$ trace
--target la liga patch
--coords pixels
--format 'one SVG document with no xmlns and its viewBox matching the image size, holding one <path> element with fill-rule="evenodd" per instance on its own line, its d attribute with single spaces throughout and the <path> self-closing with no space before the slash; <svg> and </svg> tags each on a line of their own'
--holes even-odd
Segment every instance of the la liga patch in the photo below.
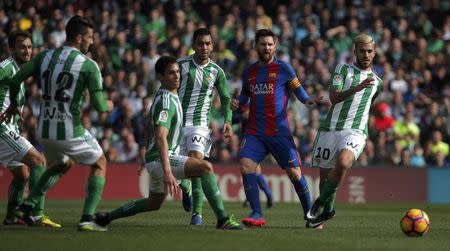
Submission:
<svg viewBox="0 0 450 251">
<path fill-rule="evenodd" d="M 333 85 L 340 85 L 342 81 L 342 77 L 339 75 L 335 75 L 333 78 Z"/>
<path fill-rule="evenodd" d="M 159 119 L 157 119 L 161 122 L 167 122 L 168 116 L 168 111 L 164 110 L 162 111 L 161 111 L 159 115 Z"/>
</svg>

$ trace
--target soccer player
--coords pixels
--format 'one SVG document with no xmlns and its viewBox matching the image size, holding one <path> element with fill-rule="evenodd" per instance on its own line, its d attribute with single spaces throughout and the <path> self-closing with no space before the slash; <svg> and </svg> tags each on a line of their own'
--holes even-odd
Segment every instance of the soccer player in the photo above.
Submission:
<svg viewBox="0 0 450 251">
<path fill-rule="evenodd" d="M 181 154 L 201 160 L 208 156 L 211 149 L 210 129 L 211 105 L 213 95 L 213 89 L 216 88 L 220 98 L 222 110 L 225 119 L 222 132 L 225 139 L 230 137 L 232 133 L 231 124 L 232 112 L 230 108 L 231 97 L 226 77 L 224 71 L 215 63 L 210 58 L 213 48 L 213 43 L 210 31 L 206 28 L 198 28 L 193 35 L 193 47 L 195 54 L 178 59 L 181 73 L 181 82 L 179 90 L 179 95 L 182 106 L 184 119 L 183 123 L 184 129 L 184 134 L 181 146 Z M 202 224 L 202 209 L 203 199 L 202 182 L 200 177 L 192 178 L 192 196 L 193 212 L 190 225 L 198 225 Z M 183 198 L 185 210 L 190 209 L 185 203 L 191 200 L 185 200 L 186 196 L 184 193 Z"/>
<path fill-rule="evenodd" d="M 177 90 L 180 84 L 180 68 L 175 58 L 167 56 L 163 56 L 156 62 L 155 69 L 158 78 L 161 82 L 161 87 L 157 92 L 150 110 L 149 119 L 147 125 L 147 132 L 146 139 L 148 147 L 145 157 L 145 167 L 150 175 L 150 189 L 149 198 L 143 199 L 133 200 L 110 212 L 96 214 L 96 221 L 98 225 L 106 226 L 112 221 L 117 219 L 134 215 L 138 213 L 149 211 L 154 211 L 160 209 L 166 197 L 167 193 L 173 194 L 178 192 L 177 179 L 183 179 L 197 177 L 201 177 L 201 183 L 205 194 L 218 219 L 216 228 L 230 230 L 241 230 L 242 228 L 232 217 L 228 217 L 225 212 L 217 185 L 215 176 L 212 165 L 208 161 L 186 156 L 178 155 L 179 149 L 179 145 L 182 139 L 182 128 L 183 122 L 182 105 L 177 94 Z"/>
<path fill-rule="evenodd" d="M 266 28 L 256 31 L 255 44 L 259 61 L 251 65 L 244 71 L 242 79 L 243 83 L 240 98 L 233 100 L 232 105 L 234 111 L 242 105 L 249 103 L 250 111 L 246 131 L 241 144 L 240 159 L 241 171 L 245 193 L 252 210 L 251 214 L 241 222 L 248 226 L 260 227 L 266 224 L 262 211 L 260 203 L 256 169 L 262 160 L 271 152 L 277 162 L 285 171 L 294 186 L 301 203 L 305 217 L 311 205 L 307 181 L 301 173 L 300 166 L 300 160 L 289 127 L 286 111 L 287 102 L 289 93 L 293 92 L 300 101 L 310 108 L 317 103 L 306 93 L 291 66 L 275 57 L 276 41 L 274 33 Z"/>
<path fill-rule="evenodd" d="M 91 59 L 84 55 L 88 50 L 93 41 L 93 26 L 85 18 L 78 16 L 73 16 L 68 22 L 66 26 L 67 41 L 64 47 L 42 52 L 26 64 L 22 68 L 10 82 L 11 90 L 11 103 L 6 115 L 16 114 L 17 102 L 14 102 L 18 91 L 19 84 L 33 74 L 40 81 L 43 95 L 40 110 L 38 130 L 38 137 L 48 161 L 49 168 L 43 174 L 27 199 L 16 210 L 16 216 L 30 223 L 30 213 L 36 206 L 39 198 L 51 187 L 57 182 L 59 178 L 73 166 L 74 162 L 91 166 L 91 170 L 86 189 L 87 192 L 83 212 L 77 228 L 81 231 L 106 231 L 106 228 L 97 225 L 94 220 L 94 214 L 97 206 L 100 201 L 105 182 L 106 166 L 106 159 L 97 141 L 88 131 L 84 129 L 80 120 L 84 90 L 88 88 L 93 106 L 98 112 L 107 112 L 112 110 L 113 106 L 112 101 L 106 101 L 103 92 L 101 73 L 97 64 Z"/>
<path fill-rule="evenodd" d="M 306 216 L 310 227 L 318 226 L 335 215 L 334 202 L 337 190 L 348 170 L 358 158 L 364 149 L 366 141 L 370 107 L 381 89 L 382 81 L 372 70 L 372 63 L 375 56 L 375 43 L 371 36 L 364 34 L 359 34 L 354 39 L 354 48 L 353 52 L 356 58 L 356 62 L 352 64 L 340 64 L 336 66 L 330 87 L 330 100 L 332 105 L 327 114 L 326 118 L 321 124 L 313 148 L 313 166 L 320 167 L 320 179 L 321 187 L 320 195 Z"/>
<path fill-rule="evenodd" d="M 26 224 L 14 215 L 14 210 L 23 200 L 23 196 L 26 184 L 29 179 L 29 189 L 35 186 L 40 177 L 45 170 L 45 158 L 33 147 L 29 141 L 20 135 L 19 126 L 19 122 L 20 116 L 16 116 L 9 122 L 2 122 L 0 125 L 0 163 L 9 169 L 13 176 L 13 179 L 10 184 L 8 194 L 8 200 L 6 217 L 3 222 L 4 225 Z M 19 70 L 22 65 L 31 60 L 32 52 L 32 43 L 31 36 L 28 32 L 18 31 L 10 35 L 8 41 L 11 56 L 0 63 L 0 81 L 12 78 Z M 52 221 L 51 219 L 43 214 L 44 206 L 44 197 L 41 196 L 38 201 L 35 208 L 32 212 L 34 225 L 54 227 L 61 227 L 61 225 Z M 10 93 L 9 86 L 1 84 L 0 87 L 0 113 L 2 113 L 10 106 L 9 97 Z M 23 81 L 20 85 L 19 95 L 16 98 L 21 111 L 24 104 L 25 87 Z"/>
</svg>

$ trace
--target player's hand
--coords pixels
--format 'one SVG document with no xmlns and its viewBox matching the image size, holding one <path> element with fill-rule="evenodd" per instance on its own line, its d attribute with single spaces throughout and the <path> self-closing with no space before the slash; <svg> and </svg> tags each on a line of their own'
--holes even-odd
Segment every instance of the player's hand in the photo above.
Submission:
<svg viewBox="0 0 450 251">
<path fill-rule="evenodd" d="M 137 173 L 139 177 L 142 173 L 145 167 L 144 164 L 140 164 L 142 165 L 139 165 L 137 172 Z"/>
<path fill-rule="evenodd" d="M 233 133 L 232 132 L 232 128 L 230 124 L 228 123 L 224 123 L 223 129 L 222 131 L 224 140 L 225 139 L 227 139 L 231 137 Z"/>
<path fill-rule="evenodd" d="M 165 172 L 164 177 L 165 193 L 169 193 L 172 196 L 179 193 L 179 187 L 176 179 L 170 171 L 170 173 L 166 173 Z"/>
<path fill-rule="evenodd" d="M 313 108 L 317 105 L 315 101 L 316 100 L 310 99 L 304 104 L 309 108 Z"/>
<path fill-rule="evenodd" d="M 113 110 L 114 106 L 114 105 L 113 101 L 109 100 L 106 100 L 106 101 L 108 112 L 111 112 Z"/>
<path fill-rule="evenodd" d="M 19 108 L 14 106 L 9 106 L 5 112 L 0 114 L 0 124 L 4 122 L 8 122 L 12 121 L 13 118 L 17 115 L 21 116 L 20 117 L 20 120 L 23 120 L 23 118 Z"/>
<path fill-rule="evenodd" d="M 231 107 L 232 111 L 234 111 L 238 110 L 240 105 L 240 101 L 237 99 L 233 99 L 231 103 Z"/>
<path fill-rule="evenodd" d="M 374 79 L 370 77 L 371 78 L 368 78 L 361 82 L 358 86 L 358 91 L 360 91 L 368 87 L 371 87 L 375 85 L 376 83 Z"/>
<path fill-rule="evenodd" d="M 314 100 L 317 105 L 320 106 L 330 107 L 332 105 L 330 101 L 330 100 L 327 99 L 323 96 L 319 96 L 314 99 Z"/>
</svg>

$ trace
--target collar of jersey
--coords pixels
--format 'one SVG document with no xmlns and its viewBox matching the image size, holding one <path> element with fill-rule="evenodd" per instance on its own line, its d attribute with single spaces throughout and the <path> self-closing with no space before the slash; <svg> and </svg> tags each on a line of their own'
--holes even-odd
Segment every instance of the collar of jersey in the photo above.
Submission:
<svg viewBox="0 0 450 251">
<path fill-rule="evenodd" d="M 193 53 L 191 56 L 191 59 L 195 66 L 202 68 L 208 65 L 211 61 L 210 57 L 209 59 L 208 57 L 208 62 L 206 64 L 202 65 L 199 64 L 195 62 L 194 55 Z"/>
</svg>

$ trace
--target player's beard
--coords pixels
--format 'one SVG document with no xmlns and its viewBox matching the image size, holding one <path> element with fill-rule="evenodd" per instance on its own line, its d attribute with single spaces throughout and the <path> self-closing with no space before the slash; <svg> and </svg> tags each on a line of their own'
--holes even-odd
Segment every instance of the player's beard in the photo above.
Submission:
<svg viewBox="0 0 450 251">
<path fill-rule="evenodd" d="M 269 53 L 265 52 L 261 54 L 260 53 L 259 60 L 262 61 L 263 63 L 267 63 L 272 60 L 273 56 L 273 53 Z"/>
</svg>

